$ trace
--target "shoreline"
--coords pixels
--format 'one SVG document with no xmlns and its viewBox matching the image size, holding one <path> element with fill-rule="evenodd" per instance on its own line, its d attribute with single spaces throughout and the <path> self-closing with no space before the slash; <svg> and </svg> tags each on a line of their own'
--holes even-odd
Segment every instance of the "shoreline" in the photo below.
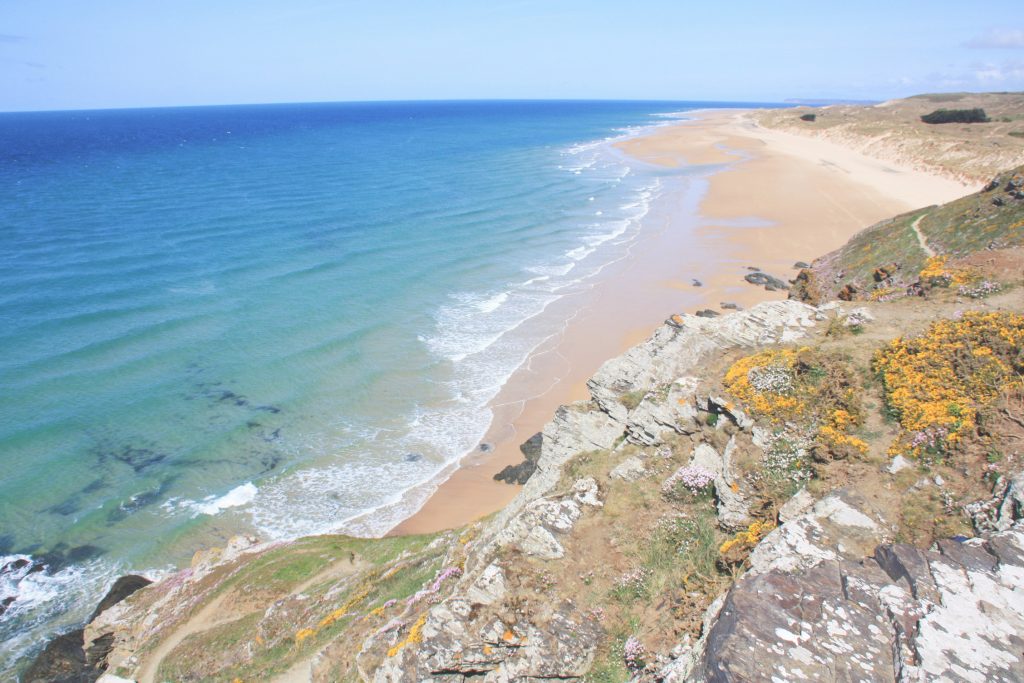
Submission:
<svg viewBox="0 0 1024 683">
<path fill-rule="evenodd" d="M 669 190 L 652 203 L 651 211 L 641 219 L 641 233 L 624 258 L 609 265 L 585 294 L 560 300 L 563 328 L 535 349 L 489 404 L 494 416 L 483 442 L 493 444 L 493 451 L 468 453 L 438 476 L 446 476 L 417 511 L 387 531 L 387 536 L 435 532 L 463 525 L 504 508 L 522 488 L 492 480 L 495 473 L 524 459 L 518 445 L 543 428 L 559 405 L 590 398 L 585 384 L 603 363 L 647 338 L 669 315 L 707 308 L 721 312 L 720 303 L 732 301 L 745 309 L 762 301 L 785 298 L 787 291 L 770 292 L 742 281 L 750 265 L 788 281 L 795 261 L 811 259 L 841 246 L 850 236 L 876 222 L 905 211 L 948 201 L 973 191 L 969 186 L 911 168 L 900 168 L 827 141 L 760 127 L 750 117 L 752 110 L 723 109 L 688 112 L 692 119 L 655 127 L 646 133 L 611 143 L 617 151 L 641 162 L 668 169 L 691 169 L 699 174 L 682 193 Z"/>
</svg>

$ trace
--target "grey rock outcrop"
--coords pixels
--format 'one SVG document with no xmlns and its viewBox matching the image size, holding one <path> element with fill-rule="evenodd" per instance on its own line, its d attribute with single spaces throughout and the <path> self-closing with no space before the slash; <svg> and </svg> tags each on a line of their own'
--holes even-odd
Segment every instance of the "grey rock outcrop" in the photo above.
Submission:
<svg viewBox="0 0 1024 683">
<path fill-rule="evenodd" d="M 676 316 L 661 327 L 646 341 L 632 348 L 620 356 L 605 363 L 588 383 L 591 394 L 601 409 L 618 422 L 626 423 L 628 410 L 617 400 L 621 394 L 650 388 L 692 374 L 710 354 L 729 348 L 794 341 L 805 336 L 819 318 L 816 308 L 795 301 L 787 300 L 762 303 L 748 310 L 736 312 L 714 319 L 707 319 L 686 315 Z"/>
<path fill-rule="evenodd" d="M 647 472 L 642 460 L 634 456 L 626 459 L 620 463 L 610 471 L 609 477 L 626 481 L 634 481 L 644 476 Z"/>
<path fill-rule="evenodd" d="M 842 493 L 828 496 L 766 537 L 751 556 L 751 570 L 709 611 L 702 640 L 685 651 L 659 673 L 662 680 L 711 682 L 776 680 L 853 681 L 1024 681 L 1024 527 L 1019 523 L 984 537 L 961 541 L 944 539 L 927 552 L 908 545 L 884 543 L 865 553 L 866 544 L 884 537 L 885 525 L 861 499 Z"/>
<path fill-rule="evenodd" d="M 404 683 L 411 681 L 461 682 L 471 678 L 488 683 L 577 678 L 584 676 L 592 663 L 601 629 L 596 621 L 581 614 L 569 603 L 542 605 L 529 621 L 522 620 L 509 623 L 494 617 L 475 618 L 472 604 L 468 601 L 452 599 L 431 608 L 422 627 L 422 642 L 416 649 L 405 648 L 395 656 L 386 658 L 374 675 L 375 683 Z"/>
<path fill-rule="evenodd" d="M 54 638 L 34 660 L 21 679 L 27 683 L 39 681 L 70 683 L 85 683 L 97 680 L 104 671 L 113 640 L 112 634 L 102 638 L 86 638 L 85 629 L 79 628 Z M 152 581 L 136 575 L 127 575 L 117 579 L 90 617 L 91 621 Z"/>
</svg>

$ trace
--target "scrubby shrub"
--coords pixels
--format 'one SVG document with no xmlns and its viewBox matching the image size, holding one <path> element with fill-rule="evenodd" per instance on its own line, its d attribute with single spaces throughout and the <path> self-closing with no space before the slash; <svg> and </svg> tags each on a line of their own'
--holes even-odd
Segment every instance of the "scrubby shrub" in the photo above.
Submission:
<svg viewBox="0 0 1024 683">
<path fill-rule="evenodd" d="M 800 120 L 808 122 L 814 122 L 816 119 L 816 115 L 812 113 L 808 113 L 800 116 Z"/>
<path fill-rule="evenodd" d="M 798 349 L 774 349 L 740 359 L 726 372 L 725 385 L 732 395 L 744 402 L 756 416 L 764 417 L 778 429 L 793 430 L 792 424 L 801 425 L 800 432 L 791 434 L 790 441 L 807 441 L 819 459 L 827 453 L 832 458 L 867 453 L 867 444 L 849 433 L 863 423 L 863 413 L 852 378 L 845 364 L 837 359 L 805 347 Z M 794 461 L 789 464 L 796 469 L 802 469 L 803 463 Z"/>
<path fill-rule="evenodd" d="M 887 403 L 903 430 L 889 452 L 939 460 L 954 450 L 977 429 L 980 412 L 995 402 L 1003 392 L 1015 387 L 1021 389 L 1021 377 L 1024 372 L 1024 317 L 1018 314 L 968 312 L 958 320 L 941 320 L 933 323 L 923 335 L 909 339 L 897 338 L 875 353 L 873 365 L 883 381 Z"/>
<path fill-rule="evenodd" d="M 921 116 L 922 122 L 929 124 L 956 123 L 984 123 L 990 121 L 982 108 L 974 108 L 972 109 L 939 109 L 929 114 Z"/>
</svg>

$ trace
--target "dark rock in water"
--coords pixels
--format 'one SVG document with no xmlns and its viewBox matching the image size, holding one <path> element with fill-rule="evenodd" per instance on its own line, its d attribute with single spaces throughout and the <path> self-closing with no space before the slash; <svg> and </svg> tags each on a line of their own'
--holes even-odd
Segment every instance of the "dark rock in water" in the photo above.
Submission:
<svg viewBox="0 0 1024 683">
<path fill-rule="evenodd" d="M 748 283 L 765 286 L 766 288 L 771 287 L 780 290 L 787 289 L 787 285 L 783 280 L 765 273 L 759 271 L 747 274 L 744 278 Z"/>
<path fill-rule="evenodd" d="M 6 564 L 2 567 L 0 567 L 0 575 L 16 571 L 25 567 L 30 563 L 28 559 L 20 558 Z"/>
<path fill-rule="evenodd" d="M 697 279 L 692 279 L 692 286 L 697 287 L 701 287 L 703 286 L 701 281 Z"/>
<path fill-rule="evenodd" d="M 698 317 L 708 318 L 712 318 L 719 317 L 720 313 L 711 309 L 703 309 L 696 312 L 695 315 Z"/>
<path fill-rule="evenodd" d="M 125 599 L 135 592 L 148 585 L 153 582 L 144 577 L 137 575 L 126 575 L 118 578 L 104 597 L 97 606 L 93 613 L 90 617 L 89 621 L 93 620 L 102 612 Z"/>
<path fill-rule="evenodd" d="M 81 503 L 77 498 L 73 497 L 58 504 L 48 507 L 45 511 L 64 516 L 68 516 L 73 514 L 81 509 Z"/>
<path fill-rule="evenodd" d="M 494 446 L 489 443 L 481 443 L 479 446 L 479 451 L 485 453 L 490 452 L 494 450 Z"/>
<path fill-rule="evenodd" d="M 52 572 L 57 571 L 70 564 L 82 563 L 100 556 L 105 553 L 104 549 L 94 545 L 83 545 L 68 549 L 65 544 L 59 544 L 51 550 L 36 556 L 37 563 L 40 567 L 34 571 L 41 571 L 44 566 Z"/>
<path fill-rule="evenodd" d="M 403 456 L 405 462 L 417 462 L 423 459 L 423 455 L 419 453 L 408 453 Z"/>
<path fill-rule="evenodd" d="M 65 562 L 70 563 L 81 563 L 98 557 L 106 552 L 103 548 L 94 545 L 86 544 L 88 545 L 76 546 L 65 553 L 64 558 Z"/>
<path fill-rule="evenodd" d="M 93 481 L 84 487 L 81 492 L 86 494 L 95 492 L 105 487 L 106 485 L 106 480 L 102 477 Z"/>
<path fill-rule="evenodd" d="M 727 310 L 741 310 L 739 305 L 733 302 L 720 302 L 720 308 Z"/>
<path fill-rule="evenodd" d="M 84 649 L 84 629 L 80 628 L 58 636 L 49 642 L 28 668 L 21 680 L 25 683 L 91 683 L 99 678 L 106 668 L 106 658 L 113 644 L 113 634 L 105 640 L 101 638 L 91 646 L 87 653 Z M 128 575 L 119 578 L 98 605 L 88 621 L 93 620 L 103 611 L 123 600 L 133 593 L 152 582 L 140 576 Z"/>
<path fill-rule="evenodd" d="M 32 663 L 21 679 L 25 683 L 90 683 L 96 680 L 102 672 L 95 672 L 87 670 L 85 659 L 83 629 L 77 629 L 68 633 L 60 635 L 50 641 Z"/>
<path fill-rule="evenodd" d="M 128 465 L 136 472 L 140 472 L 151 466 L 159 463 L 167 458 L 167 454 L 158 452 L 148 448 L 129 446 L 124 446 L 120 450 L 110 454 L 114 459 Z"/>
<path fill-rule="evenodd" d="M 802 261 L 797 261 L 793 266 L 794 269 L 803 269 L 810 268 L 810 264 L 807 263 Z"/>
<path fill-rule="evenodd" d="M 0 617 L 6 612 L 10 605 L 17 599 L 13 596 L 9 596 L 0 601 Z"/>
<path fill-rule="evenodd" d="M 495 481 L 501 481 L 511 484 L 524 485 L 536 469 L 537 462 L 541 454 L 543 437 L 542 433 L 538 432 L 524 443 L 520 445 L 520 449 L 526 459 L 520 464 L 507 466 L 493 477 Z"/>
</svg>

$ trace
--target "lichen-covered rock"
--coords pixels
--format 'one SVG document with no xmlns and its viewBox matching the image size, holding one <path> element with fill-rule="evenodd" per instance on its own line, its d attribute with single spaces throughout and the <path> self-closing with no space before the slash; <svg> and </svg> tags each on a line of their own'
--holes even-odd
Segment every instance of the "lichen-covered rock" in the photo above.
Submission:
<svg viewBox="0 0 1024 683">
<path fill-rule="evenodd" d="M 805 488 L 801 488 L 798 492 L 791 497 L 779 510 L 778 516 L 780 523 L 788 522 L 797 517 L 805 513 L 815 502 L 814 498 Z"/>
<path fill-rule="evenodd" d="M 490 605 L 501 600 L 505 595 L 507 591 L 506 581 L 502 568 L 492 561 L 484 570 L 466 592 L 466 596 L 472 604 Z"/>
<path fill-rule="evenodd" d="M 458 682 L 471 678 L 489 683 L 505 683 L 543 679 L 566 679 L 584 676 L 592 663 L 601 628 L 594 619 L 580 613 L 571 603 L 541 604 L 527 621 L 524 617 L 510 624 L 491 615 L 477 615 L 466 603 L 452 598 L 430 609 L 421 628 L 419 642 L 384 659 L 372 678 L 377 683 L 396 683 L 409 681 Z"/>
<path fill-rule="evenodd" d="M 599 499 L 600 490 L 596 481 L 593 477 L 587 477 L 576 481 L 573 487 L 573 498 L 578 504 L 594 507 L 603 507 L 603 502 Z"/>
<path fill-rule="evenodd" d="M 707 615 L 703 637 L 694 647 L 685 648 L 659 673 L 660 680 L 717 683 L 737 681 L 972 681 L 1022 681 L 1024 677 L 1024 528 L 1018 520 L 1009 529 L 976 539 L 940 541 L 928 552 L 906 545 L 882 543 L 866 554 L 863 549 L 873 533 L 880 541 L 886 529 L 862 499 L 842 493 L 830 495 L 765 538 L 751 557 L 752 568 Z"/>
<path fill-rule="evenodd" d="M 750 573 L 755 574 L 776 570 L 787 572 L 795 572 L 809 569 L 824 561 L 843 559 L 858 559 L 870 554 L 878 543 L 886 538 L 885 527 L 875 514 L 865 512 L 866 502 L 844 490 L 830 495 L 818 502 L 807 512 L 773 530 L 759 543 L 750 556 Z"/>
<path fill-rule="evenodd" d="M 581 515 L 580 505 L 573 499 L 556 501 L 539 500 L 532 503 L 508 524 L 497 537 L 499 545 L 514 545 L 527 554 L 544 559 L 555 559 L 564 556 L 564 549 L 555 536 L 569 531 Z"/>
<path fill-rule="evenodd" d="M 638 480 L 645 475 L 647 471 L 642 460 L 634 455 L 625 459 L 610 471 L 609 477 L 613 479 L 618 479 L 629 482 Z"/>
<path fill-rule="evenodd" d="M 699 413 L 694 403 L 693 396 L 697 380 L 691 376 L 678 380 L 670 386 L 664 400 L 650 395 L 645 397 L 637 407 L 629 413 L 625 426 L 628 440 L 635 444 L 643 446 L 658 446 L 664 442 L 664 436 L 669 433 L 690 434 L 700 429 L 697 420 Z"/>
<path fill-rule="evenodd" d="M 854 681 L 1024 681 L 1024 535 L 1018 528 L 981 539 L 939 542 L 936 551 L 924 551 L 908 546 L 881 545 L 873 557 L 860 561 L 828 560 L 796 574 L 775 570 L 742 579 L 731 592 L 707 638 L 706 654 L 698 678 L 709 682 L 775 680 Z M 752 648 L 759 656 L 749 657 Z"/>
<path fill-rule="evenodd" d="M 714 483 L 716 494 L 719 525 L 723 528 L 729 530 L 737 530 L 747 526 L 751 523 L 750 504 L 747 498 L 742 492 L 733 473 L 732 463 L 737 446 L 735 436 L 732 436 L 727 444 L 721 457 L 721 465 L 716 475 Z"/>
<path fill-rule="evenodd" d="M 727 348 L 793 341 L 806 336 L 808 329 L 816 325 L 817 309 L 802 303 L 787 300 L 762 303 L 748 310 L 731 313 L 719 318 L 709 319 L 686 315 L 675 316 L 644 342 L 633 347 L 624 354 L 605 363 L 588 383 L 592 397 L 604 411 L 619 422 L 626 422 L 627 411 L 617 398 L 624 393 L 640 390 L 648 390 L 652 387 L 692 373 L 709 354 Z"/>
</svg>

